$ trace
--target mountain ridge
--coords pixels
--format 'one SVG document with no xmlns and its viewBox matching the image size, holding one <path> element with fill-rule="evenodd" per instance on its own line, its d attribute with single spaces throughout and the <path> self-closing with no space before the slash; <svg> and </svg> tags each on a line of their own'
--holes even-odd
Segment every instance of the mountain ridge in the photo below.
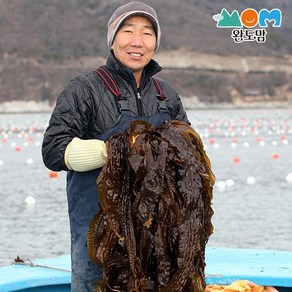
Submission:
<svg viewBox="0 0 292 292">
<path fill-rule="evenodd" d="M 278 94 L 285 86 L 286 90 L 280 97 L 289 100 L 292 86 L 289 82 L 290 73 L 284 70 L 280 70 L 275 59 L 280 61 L 292 55 L 292 7 L 287 0 L 265 0 L 251 4 L 248 0 L 235 0 L 228 4 L 222 0 L 185 0 L 181 1 L 169 0 L 143 1 L 156 9 L 162 30 L 162 41 L 157 56 L 160 61 L 164 58 L 162 65 L 166 68 L 160 75 L 168 79 L 183 96 L 193 96 L 198 95 L 199 99 L 213 102 L 234 101 L 234 95 L 244 97 L 247 90 L 251 89 L 257 91 L 261 97 L 268 94 L 269 98 L 278 98 Z M 53 104 L 58 94 L 69 80 L 83 71 L 92 70 L 104 61 L 108 53 L 106 42 L 107 21 L 116 7 L 129 1 L 65 0 L 25 0 L 1 0 L 0 5 L 0 72 L 0 102 L 11 100 L 48 100 Z M 213 16 L 225 8 L 230 12 L 236 9 L 240 12 L 251 6 L 258 11 L 262 8 L 271 9 L 277 7 L 283 11 L 283 24 L 281 28 L 267 28 L 268 33 L 266 43 L 246 42 L 237 45 L 230 36 L 231 29 L 217 28 Z M 260 66 L 257 72 L 251 70 L 236 72 L 230 70 L 230 66 L 237 67 L 240 60 L 254 57 L 254 63 Z M 263 70 L 265 64 L 259 61 L 264 57 L 275 66 L 270 70 Z M 188 61 L 185 57 L 191 51 L 190 61 L 193 65 L 187 68 L 177 65 Z M 226 66 L 220 62 L 225 58 L 232 60 L 233 64 Z M 199 67 L 197 63 L 203 63 L 207 65 Z M 273 85 L 275 77 L 278 83 Z"/>
</svg>

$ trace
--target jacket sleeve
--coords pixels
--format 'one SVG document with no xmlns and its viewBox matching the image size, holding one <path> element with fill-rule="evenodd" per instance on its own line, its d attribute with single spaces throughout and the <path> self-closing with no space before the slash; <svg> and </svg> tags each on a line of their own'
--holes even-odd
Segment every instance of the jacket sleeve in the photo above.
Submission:
<svg viewBox="0 0 292 292">
<path fill-rule="evenodd" d="M 91 104 L 90 91 L 85 82 L 80 78 L 76 76 L 66 87 L 62 93 L 58 96 L 57 101 L 50 119 L 49 124 L 44 134 L 42 146 L 42 155 L 43 161 L 46 167 L 54 171 L 68 170 L 64 160 L 65 150 L 70 141 L 75 137 L 84 138 L 90 126 L 90 119 L 92 119 L 92 108 Z"/>
<path fill-rule="evenodd" d="M 191 123 L 189 121 L 187 115 L 184 109 L 181 99 L 177 93 L 176 92 L 176 96 L 174 110 L 174 119 L 176 120 L 180 120 L 185 122 L 189 124 Z"/>
<path fill-rule="evenodd" d="M 183 121 L 189 124 L 190 124 L 186 113 L 180 97 L 178 94 L 170 84 L 163 80 L 160 81 L 162 81 L 161 85 L 163 94 L 167 97 L 167 106 L 171 116 L 173 119 Z"/>
</svg>

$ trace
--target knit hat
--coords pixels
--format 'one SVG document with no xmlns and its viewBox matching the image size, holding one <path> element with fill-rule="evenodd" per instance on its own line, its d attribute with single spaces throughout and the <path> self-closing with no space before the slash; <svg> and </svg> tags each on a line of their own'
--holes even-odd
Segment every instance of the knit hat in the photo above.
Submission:
<svg viewBox="0 0 292 292">
<path fill-rule="evenodd" d="M 157 15 L 154 9 L 148 5 L 144 4 L 145 3 L 139 2 L 134 1 L 127 4 L 121 6 L 115 10 L 108 23 L 108 34 L 107 32 L 108 47 L 111 48 L 113 42 L 116 34 L 121 25 L 128 17 L 137 15 L 147 17 L 151 22 L 155 31 L 156 35 L 156 41 L 155 52 L 158 48 L 160 43 L 161 32 L 159 24 Z"/>
</svg>

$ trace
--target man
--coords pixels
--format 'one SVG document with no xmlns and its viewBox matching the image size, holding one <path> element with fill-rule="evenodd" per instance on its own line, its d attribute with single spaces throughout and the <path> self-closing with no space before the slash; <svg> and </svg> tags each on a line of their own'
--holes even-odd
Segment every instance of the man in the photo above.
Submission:
<svg viewBox="0 0 292 292">
<path fill-rule="evenodd" d="M 67 195 L 71 234 L 72 282 L 72 291 L 93 291 L 97 280 L 102 278 L 102 270 L 93 265 L 88 256 L 86 238 L 88 227 L 94 216 L 98 211 L 97 178 L 101 168 L 107 162 L 107 153 L 105 141 L 113 134 L 122 133 L 128 129 L 131 121 L 144 119 L 156 127 L 160 126 L 163 121 L 174 119 L 188 121 L 180 99 L 172 87 L 163 80 L 158 79 L 158 85 L 166 99 L 162 98 L 156 92 L 155 81 L 152 76 L 162 69 L 152 58 L 159 46 L 161 31 L 155 10 L 146 4 L 139 2 L 132 2 L 118 8 L 113 14 L 108 23 L 108 44 L 110 52 L 106 65 L 102 70 L 90 72 L 76 77 L 70 82 L 59 96 L 43 139 L 42 152 L 44 163 L 49 169 L 56 171 L 67 170 Z M 112 86 L 116 89 L 118 94 L 113 93 Z"/>
</svg>

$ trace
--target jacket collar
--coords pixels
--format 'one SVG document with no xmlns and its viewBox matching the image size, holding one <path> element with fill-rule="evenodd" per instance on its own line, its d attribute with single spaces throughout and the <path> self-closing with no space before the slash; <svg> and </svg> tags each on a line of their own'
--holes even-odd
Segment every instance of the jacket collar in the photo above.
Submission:
<svg viewBox="0 0 292 292">
<path fill-rule="evenodd" d="M 107 60 L 106 64 L 109 69 L 113 71 L 124 79 L 128 80 L 128 81 L 133 84 L 137 84 L 136 83 L 132 70 L 124 66 L 116 59 L 112 50 L 111 50 Z M 145 67 L 142 76 L 141 83 L 141 87 L 143 87 L 145 83 L 149 80 L 149 78 L 162 70 L 162 68 L 156 61 L 152 59 Z"/>
</svg>

